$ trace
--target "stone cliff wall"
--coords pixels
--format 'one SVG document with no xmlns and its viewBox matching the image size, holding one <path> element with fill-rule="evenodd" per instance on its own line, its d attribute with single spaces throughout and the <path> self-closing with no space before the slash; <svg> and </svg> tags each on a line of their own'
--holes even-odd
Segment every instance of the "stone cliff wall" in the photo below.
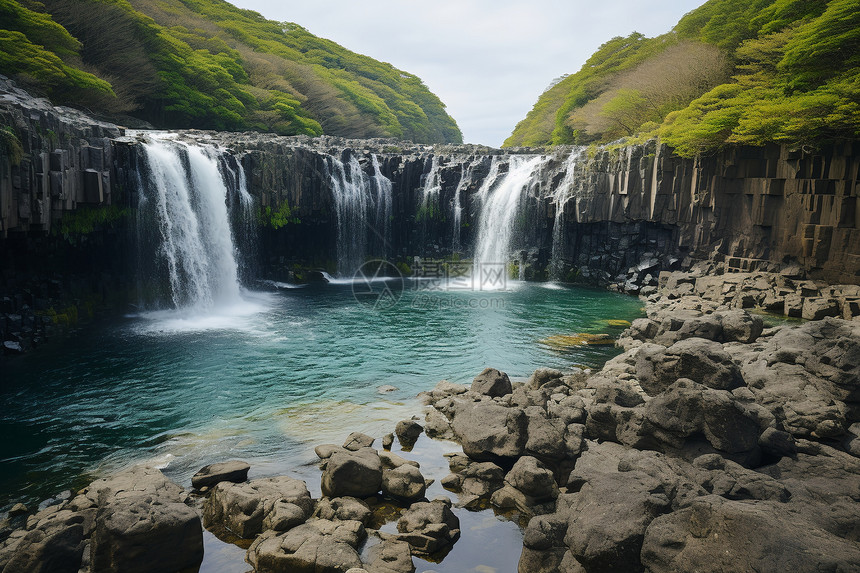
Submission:
<svg viewBox="0 0 860 573">
<path fill-rule="evenodd" d="M 858 283 L 860 279 L 860 231 L 857 226 L 860 161 L 860 148 L 857 144 L 835 146 L 815 152 L 804 152 L 774 145 L 761 148 L 732 148 L 717 155 L 695 159 L 685 159 L 674 156 L 669 148 L 652 143 L 613 151 L 601 151 L 587 161 L 573 193 L 573 199 L 565 205 L 565 221 L 578 224 L 646 222 L 671 234 L 667 247 L 700 259 L 709 257 L 722 261 L 729 270 L 762 270 L 774 263 L 796 262 L 813 277 L 836 283 Z"/>
<path fill-rule="evenodd" d="M 263 210 L 289 208 L 289 222 L 279 228 L 263 227 L 260 246 L 267 273 L 297 263 L 330 268 L 336 255 L 337 220 L 332 181 L 333 166 L 356 160 L 368 181 L 379 170 L 392 184 L 391 214 L 384 229 L 367 229 L 369 254 L 410 262 L 415 257 L 471 256 L 483 202 L 479 192 L 491 173 L 505 174 L 514 154 L 543 154 L 544 160 L 520 198 L 510 259 L 525 265 L 526 278 L 557 277 L 627 285 L 633 292 L 642 284 L 655 286 L 658 271 L 688 267 L 694 260 L 711 259 L 724 271 L 775 270 L 781 266 L 796 266 L 810 277 L 836 283 L 860 283 L 860 232 L 857 227 L 860 160 L 860 144 L 836 146 L 812 152 L 776 146 L 730 149 L 716 155 L 695 159 L 680 158 L 656 143 L 611 149 L 497 150 L 479 146 L 426 146 L 388 140 L 358 140 L 193 132 L 180 134 L 181 138 L 219 145 L 243 165 L 250 190 Z M 0 125 L 4 129 L 0 159 L 0 253 L 4 331 L 29 321 L 21 317 L 40 307 L 52 308 L 52 300 L 80 292 L 119 292 L 128 287 L 127 262 L 142 156 L 139 144 L 119 127 L 94 120 L 77 111 L 53 107 L 4 82 L 0 86 Z M 570 154 L 577 154 L 575 177 L 566 177 Z M 459 195 L 461 208 L 459 226 L 455 223 L 454 204 Z M 81 277 L 71 289 L 70 275 Z"/>
</svg>

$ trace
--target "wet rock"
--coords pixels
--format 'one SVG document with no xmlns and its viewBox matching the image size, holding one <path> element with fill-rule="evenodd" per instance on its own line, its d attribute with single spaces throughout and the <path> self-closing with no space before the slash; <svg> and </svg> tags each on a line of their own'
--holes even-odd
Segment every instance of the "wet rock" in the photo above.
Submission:
<svg viewBox="0 0 860 573">
<path fill-rule="evenodd" d="M 517 461 L 505 477 L 505 486 L 493 493 L 491 500 L 494 505 L 501 508 L 516 508 L 526 513 L 533 514 L 542 514 L 551 512 L 554 508 L 554 500 L 559 496 L 559 490 L 554 478 L 553 473 L 534 457 L 524 456 Z"/>
<path fill-rule="evenodd" d="M 421 555 L 429 555 L 437 553 L 454 544 L 460 535 L 460 525 L 459 520 L 450 509 L 450 502 L 434 500 L 430 502 L 418 502 L 411 505 L 397 522 L 398 540 L 407 542 L 412 548 L 414 553 Z"/>
<path fill-rule="evenodd" d="M 271 478 L 264 478 L 241 484 L 222 482 L 216 485 L 204 503 L 203 512 L 204 522 L 208 528 L 222 526 L 240 538 L 249 539 L 267 529 L 284 530 L 304 522 L 313 512 L 314 504 L 304 482 L 284 476 Z"/>
<path fill-rule="evenodd" d="M 200 489 L 204 487 L 211 487 L 222 481 L 227 481 L 235 483 L 240 483 L 246 481 L 250 465 L 245 462 L 236 460 L 226 461 L 205 466 L 198 471 L 192 478 L 191 482 L 194 489 Z"/>
<path fill-rule="evenodd" d="M 425 419 L 425 431 L 430 438 L 455 440 L 455 435 L 451 427 L 449 419 L 436 409 L 430 409 L 426 412 Z"/>
<path fill-rule="evenodd" d="M 315 447 L 314 450 L 317 456 L 322 460 L 327 460 L 330 456 L 336 452 L 348 451 L 346 449 L 340 446 L 335 445 L 331 444 L 323 444 Z"/>
<path fill-rule="evenodd" d="M 382 441 L 382 445 L 384 450 L 390 450 L 393 444 L 394 440 L 394 433 L 390 433 L 383 436 Z"/>
<path fill-rule="evenodd" d="M 396 424 L 395 432 L 401 445 L 406 449 L 410 449 L 414 445 L 418 438 L 424 430 L 422 426 L 413 420 L 402 420 Z"/>
<path fill-rule="evenodd" d="M 17 517 L 22 515 L 26 515 L 29 511 L 26 505 L 22 503 L 15 503 L 9 511 L 7 515 L 11 518 Z"/>
<path fill-rule="evenodd" d="M 85 536 L 91 534 L 87 529 L 92 529 L 95 509 L 86 517 L 78 512 L 64 511 L 52 511 L 36 517 L 28 529 L 15 531 L 0 549 L 0 566 L 4 572 L 15 573 L 77 573 L 81 566 L 82 559 L 86 545 Z"/>
<path fill-rule="evenodd" d="M 493 368 L 487 368 L 472 380 L 471 390 L 476 393 L 492 397 L 500 397 L 512 393 L 512 386 L 509 378 L 507 374 Z"/>
<path fill-rule="evenodd" d="M 366 447 L 355 451 L 334 452 L 329 459 L 322 473 L 321 487 L 323 495 L 334 498 L 346 496 L 362 498 L 374 495 L 380 491 L 382 483 L 382 464 L 377 452 L 371 448 Z"/>
<path fill-rule="evenodd" d="M 463 454 L 446 454 L 449 459 L 449 468 L 453 473 L 442 480 L 442 485 L 447 488 L 458 492 L 459 501 L 458 505 L 467 508 L 480 508 L 480 502 L 490 499 L 492 493 L 504 486 L 504 470 L 493 462 L 475 462 Z"/>
</svg>

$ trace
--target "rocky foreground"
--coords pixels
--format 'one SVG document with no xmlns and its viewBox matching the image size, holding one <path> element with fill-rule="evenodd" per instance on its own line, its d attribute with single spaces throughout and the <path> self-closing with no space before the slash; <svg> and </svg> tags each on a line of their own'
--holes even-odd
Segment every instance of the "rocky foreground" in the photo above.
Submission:
<svg viewBox="0 0 860 573">
<path fill-rule="evenodd" d="M 648 296 L 647 317 L 635 321 L 618 342 L 626 350 L 597 372 L 538 369 L 526 383 L 512 383 L 507 375 L 488 367 L 469 387 L 443 381 L 423 396 L 429 407 L 423 427 L 411 419 L 398 424 L 395 433 L 404 450 L 422 433 L 459 442 L 463 451 L 447 455 L 451 472 L 442 482 L 462 507 L 510 509 L 530 518 L 524 536 L 519 572 L 630 571 L 860 571 L 860 326 L 857 287 L 824 285 L 772 273 L 709 276 L 703 267 L 688 273 L 662 273 L 657 292 Z M 228 462 L 203 468 L 193 479 L 191 493 L 167 480 L 157 469 L 139 467 L 96 482 L 70 498 L 30 517 L 0 545 L 0 572 L 171 571 L 196 570 L 203 555 L 202 526 L 249 549 L 246 558 L 256 572 L 414 572 L 413 555 L 440 558 L 460 537 L 460 525 L 448 498 L 425 499 L 427 483 L 417 464 L 389 451 L 394 435 L 383 437 L 383 450 L 373 449 L 374 438 L 353 433 L 343 446 L 319 445 L 322 499 L 312 499 L 305 482 L 284 476 L 247 481 L 248 464 Z M 765 307 L 811 318 L 768 328 L 751 307 Z M 382 526 L 396 520 L 396 532 Z"/>
</svg>

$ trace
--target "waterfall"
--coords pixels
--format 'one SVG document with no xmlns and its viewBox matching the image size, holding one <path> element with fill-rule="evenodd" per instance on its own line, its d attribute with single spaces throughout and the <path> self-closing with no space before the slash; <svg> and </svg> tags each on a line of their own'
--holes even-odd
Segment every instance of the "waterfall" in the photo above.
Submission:
<svg viewBox="0 0 860 573">
<path fill-rule="evenodd" d="M 391 239 L 393 192 L 393 182 L 382 174 L 377 154 L 372 154 L 372 165 L 374 172 L 372 180 L 375 193 L 375 225 L 370 229 L 376 237 L 374 252 L 383 258 L 387 258 Z"/>
<path fill-rule="evenodd" d="M 350 277 L 366 260 L 368 255 L 384 256 L 390 232 L 390 221 L 392 205 L 392 184 L 381 172 L 377 158 L 373 155 L 372 162 L 375 172 L 372 178 L 365 174 L 356 156 L 351 156 L 347 164 L 333 157 L 328 157 L 329 179 L 335 205 L 337 228 L 336 246 L 337 250 L 337 273 L 339 277 Z M 372 234 L 377 238 L 376 247 L 369 245 L 368 237 Z"/>
<path fill-rule="evenodd" d="M 553 201 L 555 205 L 555 212 L 552 239 L 552 244 L 549 279 L 556 280 L 561 280 L 564 264 L 564 239 L 566 223 L 564 216 L 565 205 L 571 194 L 577 175 L 576 168 L 583 153 L 583 149 L 579 148 L 573 150 L 565 164 L 565 176 L 553 194 Z"/>
<path fill-rule="evenodd" d="M 516 219 L 524 193 L 532 183 L 535 173 L 545 161 L 542 157 L 529 157 L 511 156 L 508 172 L 500 177 L 495 163 L 478 194 L 483 204 L 481 209 L 478 235 L 474 261 L 477 273 L 483 276 L 486 270 L 492 267 L 505 269 L 510 257 L 510 250 Z"/>
<path fill-rule="evenodd" d="M 138 206 L 140 215 L 139 242 L 142 250 L 157 243 L 155 258 L 156 276 L 165 273 L 172 307 L 200 311 L 241 302 L 240 289 L 233 237 L 227 205 L 228 189 L 220 166 L 218 153 L 214 148 L 156 139 L 143 144 L 148 167 L 148 184 L 142 185 Z"/>
<path fill-rule="evenodd" d="M 461 241 L 462 210 L 461 199 L 462 193 L 471 182 L 475 161 L 464 167 L 453 198 L 453 227 L 452 250 L 452 254 L 459 254 L 462 248 Z"/>
</svg>

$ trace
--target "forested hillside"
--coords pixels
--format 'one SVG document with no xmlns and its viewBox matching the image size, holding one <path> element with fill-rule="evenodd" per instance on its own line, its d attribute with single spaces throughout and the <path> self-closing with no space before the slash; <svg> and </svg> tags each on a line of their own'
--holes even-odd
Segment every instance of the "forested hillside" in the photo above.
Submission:
<svg viewBox="0 0 860 573">
<path fill-rule="evenodd" d="M 142 119 L 158 127 L 272 131 L 280 134 L 337 135 L 352 137 L 396 137 L 422 142 L 461 142 L 461 133 L 439 99 L 415 76 L 315 36 L 297 24 L 267 20 L 254 11 L 243 10 L 221 0 L 0 0 L 0 72 L 55 101 L 112 116 L 126 115 Z"/>
<path fill-rule="evenodd" d="M 543 94 L 527 117 L 518 124 L 504 146 L 575 144 L 612 141 L 624 137 L 644 138 L 658 136 L 686 157 L 716 150 L 728 144 L 762 145 L 769 142 L 815 146 L 832 142 L 856 139 L 860 134 L 860 0 L 711 0 L 682 18 L 671 32 L 651 39 L 637 33 L 607 41 L 577 73 L 562 78 Z"/>
</svg>

